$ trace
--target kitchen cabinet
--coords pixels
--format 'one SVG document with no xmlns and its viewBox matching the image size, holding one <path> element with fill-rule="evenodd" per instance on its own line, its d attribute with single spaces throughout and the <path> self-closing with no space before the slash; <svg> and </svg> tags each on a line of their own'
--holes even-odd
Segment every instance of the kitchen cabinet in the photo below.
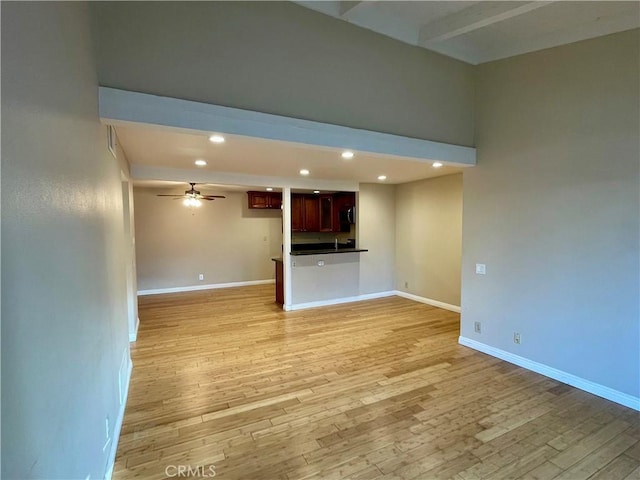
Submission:
<svg viewBox="0 0 640 480">
<path fill-rule="evenodd" d="M 334 231 L 334 210 L 333 206 L 334 202 L 334 195 L 324 194 L 319 196 L 319 228 L 320 232 L 330 232 Z"/>
<path fill-rule="evenodd" d="M 312 232 L 318 232 L 320 229 L 320 218 L 319 199 L 317 196 L 305 195 L 303 200 L 304 202 L 304 221 L 305 231 Z"/>
<path fill-rule="evenodd" d="M 284 283 L 283 260 L 280 258 L 272 260 L 275 262 L 275 299 L 276 303 L 282 306 L 284 303 Z"/>
<path fill-rule="evenodd" d="M 248 208 L 253 209 L 280 209 L 282 202 L 282 193 L 277 192 L 248 191 Z"/>
<path fill-rule="evenodd" d="M 351 192 L 347 193 L 327 194 L 292 194 L 291 199 L 291 227 L 293 232 L 341 232 L 341 224 L 340 211 L 355 206 L 355 194 Z M 350 226 L 347 223 L 345 231 L 349 231 Z"/>
<path fill-rule="evenodd" d="M 293 194 L 291 196 L 291 227 L 292 231 L 297 232 L 305 231 L 304 228 L 304 214 L 303 199 L 303 195 Z"/>
<path fill-rule="evenodd" d="M 292 194 L 291 199 L 291 223 L 292 231 L 297 232 L 316 232 L 320 231 L 320 205 L 318 195 Z"/>
</svg>

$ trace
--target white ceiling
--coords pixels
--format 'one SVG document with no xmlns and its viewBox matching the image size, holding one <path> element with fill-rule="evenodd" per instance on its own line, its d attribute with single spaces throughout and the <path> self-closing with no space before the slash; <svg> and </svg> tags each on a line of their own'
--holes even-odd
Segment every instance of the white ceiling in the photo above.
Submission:
<svg viewBox="0 0 640 480">
<path fill-rule="evenodd" d="M 478 64 L 622 31 L 640 27 L 640 1 L 459 1 L 299 1 L 295 3 L 413 45 L 419 46 L 473 64 Z"/>
<path fill-rule="evenodd" d="M 150 166 L 194 171 L 194 177 L 202 178 L 201 172 L 220 172 L 265 177 L 300 178 L 299 170 L 304 169 L 311 171 L 307 179 L 343 181 L 347 180 L 359 183 L 376 183 L 379 175 L 387 175 L 386 183 L 395 184 L 461 172 L 461 168 L 446 165 L 440 168 L 434 168 L 431 161 L 368 153 L 356 152 L 354 158 L 346 160 L 341 157 L 342 150 L 338 149 L 234 135 L 225 135 L 226 142 L 219 144 L 210 143 L 206 134 L 180 132 L 166 128 L 132 125 L 117 125 L 116 130 L 118 139 L 130 163 L 135 166 Z M 207 161 L 207 166 L 198 167 L 194 163 L 197 158 Z M 140 186 L 158 186 L 162 184 L 136 182 Z"/>
</svg>

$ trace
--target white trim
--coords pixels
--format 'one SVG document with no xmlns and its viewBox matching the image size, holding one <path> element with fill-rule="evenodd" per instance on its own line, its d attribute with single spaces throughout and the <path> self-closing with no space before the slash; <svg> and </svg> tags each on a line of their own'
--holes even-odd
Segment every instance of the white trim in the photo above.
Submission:
<svg viewBox="0 0 640 480">
<path fill-rule="evenodd" d="M 108 150 L 112 153 L 113 157 L 117 159 L 117 148 L 116 135 L 114 127 L 111 125 L 107 125 L 107 142 Z"/>
<path fill-rule="evenodd" d="M 129 333 L 129 341 L 131 342 L 135 342 L 137 339 L 137 335 L 140 323 L 139 317 L 137 317 L 136 322 L 136 324 L 133 332 Z"/>
<path fill-rule="evenodd" d="M 121 404 L 115 425 L 108 458 L 106 471 L 104 476 L 105 480 L 111 480 L 115 463 L 118 443 L 124 418 L 125 411 L 128 395 L 133 365 L 129 356 L 129 357 L 125 386 L 125 391 L 122 404 Z"/>
<path fill-rule="evenodd" d="M 246 281 L 225 283 L 201 285 L 197 285 L 180 287 L 175 287 L 155 289 L 141 290 L 137 291 L 139 296 L 171 293 L 176 293 L 192 291 L 215 289 L 230 288 L 243 286 L 247 286 L 267 284 L 271 284 L 275 283 L 275 279 L 268 279 L 266 280 L 262 280 Z"/>
<path fill-rule="evenodd" d="M 460 335 L 458 343 L 500 359 L 559 381 L 593 394 L 630 408 L 640 411 L 640 398 L 613 389 L 554 368 L 494 347 L 479 342 Z"/>
<path fill-rule="evenodd" d="M 394 293 L 399 296 L 405 298 L 415 301 L 458 313 L 462 312 L 461 311 L 461 307 L 443 302 L 424 297 L 401 291 L 395 289 Z"/>
<path fill-rule="evenodd" d="M 468 147 L 365 130 L 252 111 L 104 87 L 99 87 L 99 113 L 102 121 L 111 125 L 144 124 L 204 133 L 217 132 L 337 148 L 349 147 L 359 151 L 413 158 L 417 161 L 428 162 L 439 160 L 455 166 L 472 166 L 476 164 L 476 148 Z"/>
<path fill-rule="evenodd" d="M 291 304 L 292 294 L 292 265 L 290 252 L 291 252 L 292 237 L 291 220 L 291 187 L 284 187 L 282 193 L 282 214 L 283 236 L 282 240 L 283 252 L 283 309 L 286 311 Z"/>
<path fill-rule="evenodd" d="M 380 292 L 341 298 L 310 302 L 290 305 L 285 305 L 284 308 L 287 311 L 291 311 L 335 305 L 341 304 L 361 301 L 392 296 L 394 296 L 396 292 L 392 291 L 388 291 L 384 292 Z"/>
</svg>

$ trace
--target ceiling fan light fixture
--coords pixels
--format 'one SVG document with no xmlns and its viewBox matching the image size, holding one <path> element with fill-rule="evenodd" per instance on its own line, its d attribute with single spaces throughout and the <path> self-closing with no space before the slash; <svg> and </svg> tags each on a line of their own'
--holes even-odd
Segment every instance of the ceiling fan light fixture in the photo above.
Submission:
<svg viewBox="0 0 640 480">
<path fill-rule="evenodd" d="M 193 197 L 188 197 L 183 200 L 183 205 L 184 205 L 190 208 L 195 207 L 200 207 L 202 204 L 201 200 L 198 199 Z"/>
</svg>

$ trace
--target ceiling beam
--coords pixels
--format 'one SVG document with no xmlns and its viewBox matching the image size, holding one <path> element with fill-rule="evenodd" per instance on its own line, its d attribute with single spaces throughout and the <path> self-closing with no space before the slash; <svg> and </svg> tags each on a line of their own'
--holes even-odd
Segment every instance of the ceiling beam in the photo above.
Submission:
<svg viewBox="0 0 640 480">
<path fill-rule="evenodd" d="M 367 2 L 363 1 L 339 1 L 339 14 L 340 18 L 346 18 L 365 6 Z"/>
<path fill-rule="evenodd" d="M 553 3 L 553 1 L 533 1 L 529 2 L 479 2 L 467 8 L 421 27 L 419 31 L 419 46 L 425 46 L 444 41 L 491 25 L 532 11 Z"/>
<path fill-rule="evenodd" d="M 110 125 L 127 124 L 152 125 L 177 131 L 205 134 L 215 132 L 335 148 L 349 147 L 358 151 L 390 155 L 424 162 L 441 161 L 453 166 L 472 166 L 476 164 L 476 152 L 475 148 L 401 136 L 246 110 L 116 89 L 99 86 L 99 113 L 102 122 Z"/>
</svg>

